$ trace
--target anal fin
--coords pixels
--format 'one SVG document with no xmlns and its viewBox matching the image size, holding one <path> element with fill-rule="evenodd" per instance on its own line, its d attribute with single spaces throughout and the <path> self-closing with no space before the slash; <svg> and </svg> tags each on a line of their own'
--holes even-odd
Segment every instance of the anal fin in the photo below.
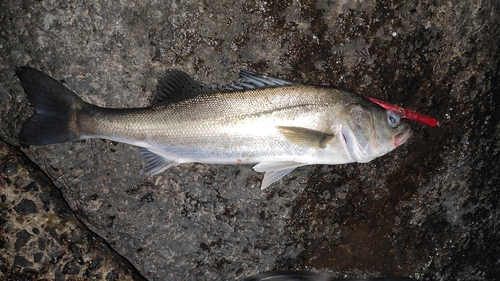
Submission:
<svg viewBox="0 0 500 281">
<path fill-rule="evenodd" d="M 178 162 L 168 159 L 148 149 L 140 147 L 139 151 L 143 159 L 144 164 L 143 165 L 143 173 L 148 174 L 157 174 L 162 172 L 171 167 L 179 164 Z"/>
</svg>

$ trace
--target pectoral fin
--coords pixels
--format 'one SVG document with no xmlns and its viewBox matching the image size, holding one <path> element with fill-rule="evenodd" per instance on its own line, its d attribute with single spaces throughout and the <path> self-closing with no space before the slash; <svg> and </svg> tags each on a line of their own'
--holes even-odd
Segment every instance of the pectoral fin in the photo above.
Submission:
<svg viewBox="0 0 500 281">
<path fill-rule="evenodd" d="M 296 168 L 301 166 L 308 165 L 307 163 L 303 163 L 287 161 L 274 161 L 272 162 L 262 162 L 254 166 L 253 169 L 258 172 L 265 172 L 261 187 L 262 190 L 266 188 L 286 175 L 291 172 Z"/>
<path fill-rule="evenodd" d="M 328 147 L 329 144 L 335 139 L 335 135 L 323 132 L 305 128 L 300 127 L 296 127 L 278 126 L 277 128 L 280 133 L 286 138 L 293 143 L 301 146 L 318 148 L 322 149 Z"/>
</svg>

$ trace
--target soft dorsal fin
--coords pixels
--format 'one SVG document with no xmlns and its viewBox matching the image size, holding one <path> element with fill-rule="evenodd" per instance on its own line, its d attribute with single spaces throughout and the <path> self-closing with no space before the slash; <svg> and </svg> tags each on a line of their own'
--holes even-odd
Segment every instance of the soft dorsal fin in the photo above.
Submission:
<svg viewBox="0 0 500 281">
<path fill-rule="evenodd" d="M 241 70 L 239 74 L 240 79 L 230 84 L 219 87 L 216 89 L 227 91 L 234 91 L 250 89 L 262 88 L 282 86 L 286 86 L 296 84 L 295 82 L 280 79 L 266 76 L 252 71 L 246 70 Z"/>
<path fill-rule="evenodd" d="M 159 78 L 155 94 L 151 102 L 152 105 L 154 105 L 165 102 L 169 102 L 181 100 L 189 98 L 211 91 L 196 81 L 183 71 L 176 69 L 168 70 Z"/>
</svg>

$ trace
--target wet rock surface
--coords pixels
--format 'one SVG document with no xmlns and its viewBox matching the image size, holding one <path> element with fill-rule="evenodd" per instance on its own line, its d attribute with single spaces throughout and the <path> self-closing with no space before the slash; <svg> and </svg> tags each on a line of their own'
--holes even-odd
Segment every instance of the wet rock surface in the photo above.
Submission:
<svg viewBox="0 0 500 281">
<path fill-rule="evenodd" d="M 267 270 L 304 269 L 345 277 L 405 276 L 421 280 L 442 279 L 492 280 L 500 273 L 499 148 L 499 4 L 494 1 L 420 1 L 416 3 L 401 1 L 286 1 L 189 1 L 162 3 L 154 1 L 122 1 L 118 4 L 62 1 L 11 1 L 2 5 L 0 39 L 0 137 L 6 142 L 19 147 L 17 137 L 23 121 L 33 113 L 15 74 L 15 66 L 28 65 L 39 69 L 62 81 L 85 100 L 101 106 L 116 107 L 146 106 L 154 91 L 157 77 L 167 68 L 180 68 L 206 84 L 232 82 L 242 67 L 302 83 L 337 85 L 436 117 L 441 121 L 441 128 L 428 128 L 414 124 L 414 135 L 408 144 L 370 163 L 333 166 L 312 166 L 298 169 L 264 192 L 258 188 L 262 175 L 245 166 L 186 164 L 172 168 L 158 176 L 140 175 L 141 160 L 136 149 L 126 145 L 98 140 L 20 149 L 41 168 L 61 191 L 70 208 L 90 229 L 131 262 L 144 277 L 151 280 L 203 279 L 239 279 Z M 4 249 L 1 257 L 14 267 L 1 267 L 0 275 L 15 269 L 20 274 L 43 274 L 36 265 L 50 255 L 63 255 L 44 248 L 33 254 L 22 253 L 37 235 L 32 227 L 8 232 L 1 233 L 21 252 L 12 256 Z M 57 209 L 51 205 L 53 193 L 45 193 L 40 185 L 30 185 L 24 174 L 18 191 L 34 195 L 20 198 L 8 208 L 17 216 L 32 216 Z M 80 245 L 63 247 L 78 268 L 103 265 L 88 265 Z M 6 160 L 0 168 L 4 180 L 23 172 L 25 163 Z M 2 204 L 7 201 L 10 183 L 2 185 Z M 72 217 L 71 212 L 60 209 L 58 217 Z M 13 218 L 2 216 L 2 226 L 12 223 Z"/>
</svg>

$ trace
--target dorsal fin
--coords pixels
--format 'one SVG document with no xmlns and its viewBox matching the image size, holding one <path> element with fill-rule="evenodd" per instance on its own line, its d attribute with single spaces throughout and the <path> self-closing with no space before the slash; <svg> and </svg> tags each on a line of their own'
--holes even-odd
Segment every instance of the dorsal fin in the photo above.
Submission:
<svg viewBox="0 0 500 281">
<path fill-rule="evenodd" d="M 296 84 L 295 82 L 280 79 L 266 76 L 252 71 L 246 70 L 241 70 L 239 74 L 240 79 L 230 84 L 218 87 L 216 89 L 224 91 L 235 91 L 249 89 L 264 88 L 282 86 L 286 86 Z"/>
<path fill-rule="evenodd" d="M 196 81 L 183 71 L 176 69 L 170 69 L 165 72 L 158 80 L 155 94 L 151 102 L 152 105 L 154 105 L 165 102 L 169 102 L 187 99 L 211 91 Z"/>
<path fill-rule="evenodd" d="M 240 79 L 230 84 L 222 86 L 210 88 L 204 86 L 196 81 L 183 71 L 176 69 L 168 70 L 159 78 L 155 94 L 151 102 L 152 106 L 164 102 L 172 102 L 191 98 L 206 93 L 217 91 L 237 91 L 249 89 L 285 86 L 296 84 L 295 82 L 270 77 L 248 70 L 241 70 L 239 74 Z"/>
<path fill-rule="evenodd" d="M 246 83 L 254 84 L 260 87 L 286 86 L 296 84 L 296 82 L 270 77 L 251 71 L 247 70 L 241 70 L 239 74 L 241 82 Z"/>
</svg>

